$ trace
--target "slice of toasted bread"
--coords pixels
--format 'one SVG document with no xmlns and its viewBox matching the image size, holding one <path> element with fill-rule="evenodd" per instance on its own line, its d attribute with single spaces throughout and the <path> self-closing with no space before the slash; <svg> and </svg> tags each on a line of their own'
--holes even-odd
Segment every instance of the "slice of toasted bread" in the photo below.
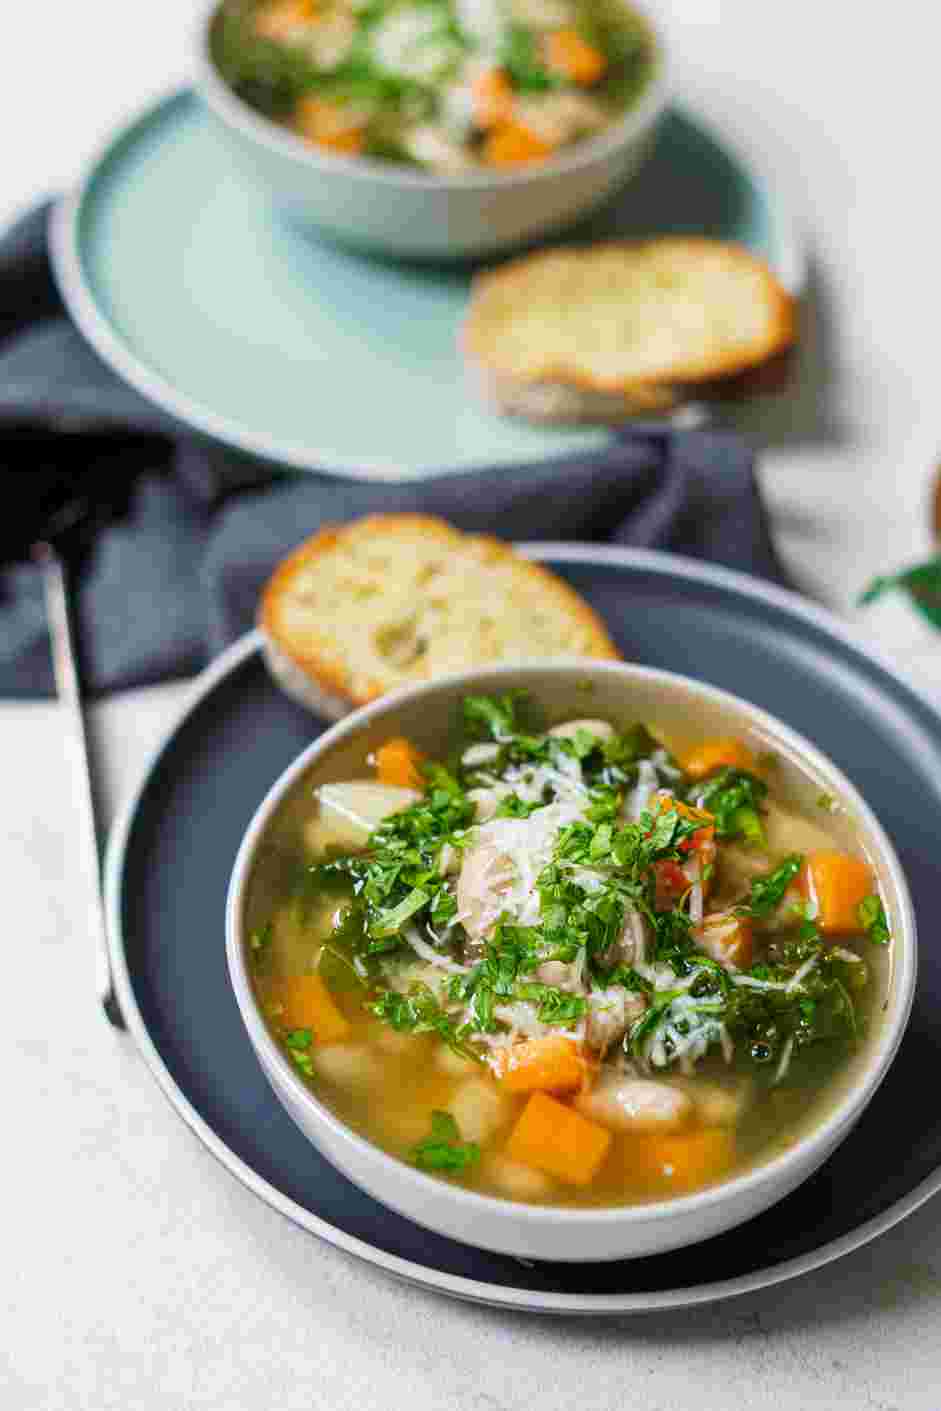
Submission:
<svg viewBox="0 0 941 1411">
<path fill-rule="evenodd" d="M 269 667 L 289 695 L 333 719 L 389 690 L 449 672 L 535 658 L 619 658 L 619 653 L 597 615 L 575 591 L 542 566 L 526 561 L 494 537 L 466 535 L 435 517 L 406 513 L 370 516 L 347 525 L 325 527 L 282 562 L 262 592 L 259 617 Z"/>
<path fill-rule="evenodd" d="M 476 278 L 462 334 L 463 350 L 485 393 L 503 409 L 541 420 L 611 420 L 666 411 L 690 394 L 685 390 L 741 374 L 784 350 L 795 337 L 795 304 L 765 264 L 742 247 L 698 237 L 667 237 L 630 244 L 608 244 L 585 249 L 560 248 L 526 256 Z"/>
</svg>

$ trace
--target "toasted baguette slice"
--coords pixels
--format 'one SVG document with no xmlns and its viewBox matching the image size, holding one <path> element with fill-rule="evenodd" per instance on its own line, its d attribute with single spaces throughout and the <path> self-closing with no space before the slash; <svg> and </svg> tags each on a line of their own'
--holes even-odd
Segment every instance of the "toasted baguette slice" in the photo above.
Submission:
<svg viewBox="0 0 941 1411">
<path fill-rule="evenodd" d="M 686 398 L 690 389 L 738 375 L 783 351 L 795 337 L 795 303 L 764 263 L 741 247 L 701 238 L 669 237 L 631 244 L 610 244 L 585 249 L 559 248 L 520 258 L 476 279 L 462 335 L 463 351 L 485 394 L 504 410 L 540 420 L 616 420 L 626 416 L 662 413 Z"/>
<path fill-rule="evenodd" d="M 596 614 L 576 592 L 543 567 L 523 559 L 494 537 L 465 535 L 438 518 L 414 514 L 373 515 L 346 526 L 324 528 L 282 561 L 262 593 L 259 617 L 269 668 L 290 696 L 333 719 L 391 689 L 453 671 L 536 658 L 619 658 L 619 653 Z"/>
</svg>

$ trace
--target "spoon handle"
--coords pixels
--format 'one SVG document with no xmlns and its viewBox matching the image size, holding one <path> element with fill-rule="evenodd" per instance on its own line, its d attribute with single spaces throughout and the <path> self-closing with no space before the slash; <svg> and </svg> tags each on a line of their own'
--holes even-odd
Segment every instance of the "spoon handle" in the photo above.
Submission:
<svg viewBox="0 0 941 1411">
<path fill-rule="evenodd" d="M 98 996 L 108 1020 L 118 1029 L 126 1027 L 114 990 L 108 946 L 104 906 L 102 894 L 99 835 L 89 749 L 71 619 L 66 571 L 62 559 L 48 542 L 35 545 L 33 556 L 41 571 L 52 653 L 53 668 L 59 702 L 65 716 L 72 755 L 73 797 L 79 813 L 81 863 L 88 893 L 89 925 L 96 947 L 96 972 Z"/>
</svg>

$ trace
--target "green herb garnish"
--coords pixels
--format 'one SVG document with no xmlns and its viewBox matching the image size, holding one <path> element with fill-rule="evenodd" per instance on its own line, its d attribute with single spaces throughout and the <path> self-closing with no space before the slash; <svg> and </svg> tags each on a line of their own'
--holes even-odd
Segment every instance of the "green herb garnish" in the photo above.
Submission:
<svg viewBox="0 0 941 1411">
<path fill-rule="evenodd" d="M 269 950 L 273 937 L 273 922 L 270 920 L 262 926 L 254 930 L 249 936 L 249 948 L 253 957 L 256 961 Z"/>
<path fill-rule="evenodd" d="M 433 1111 L 431 1115 L 431 1135 L 413 1148 L 411 1158 L 415 1165 L 427 1170 L 450 1172 L 465 1172 L 480 1161 L 480 1148 L 475 1142 L 461 1143 L 458 1125 L 450 1113 L 442 1111 Z"/>
<path fill-rule="evenodd" d="M 688 792 L 688 799 L 714 816 L 717 838 L 741 838 L 747 845 L 764 848 L 766 843 L 760 812 L 767 793 L 767 784 L 756 776 L 741 770 L 727 767 L 718 771 L 704 782 L 694 785 Z"/>
<path fill-rule="evenodd" d="M 867 933 L 873 944 L 886 945 L 892 940 L 883 903 L 878 895 L 873 894 L 866 897 L 859 904 L 857 914 L 861 926 Z"/>
<path fill-rule="evenodd" d="M 309 1052 L 313 1039 L 313 1031 L 309 1028 L 302 1028 L 289 1031 L 284 1036 L 289 1055 L 297 1068 L 307 1077 L 313 1077 L 314 1073 L 313 1060 Z"/>
<path fill-rule="evenodd" d="M 451 1048 L 462 1056 L 479 1061 L 479 1055 L 466 1041 L 466 1029 L 456 1024 L 444 1011 L 426 985 L 414 984 L 406 995 L 394 990 L 386 990 L 366 1006 L 369 1011 L 398 1032 L 434 1033 Z"/>
<path fill-rule="evenodd" d="M 779 866 L 766 876 L 754 880 L 751 884 L 749 897 L 740 909 L 757 919 L 767 919 L 779 907 L 790 885 L 799 874 L 803 865 L 803 856 L 794 854 L 784 860 Z"/>
</svg>

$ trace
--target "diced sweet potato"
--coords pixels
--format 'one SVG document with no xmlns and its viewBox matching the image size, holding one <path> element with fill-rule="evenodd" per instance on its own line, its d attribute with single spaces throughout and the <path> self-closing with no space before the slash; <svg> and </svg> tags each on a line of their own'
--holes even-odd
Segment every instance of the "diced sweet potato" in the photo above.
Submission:
<svg viewBox="0 0 941 1411">
<path fill-rule="evenodd" d="M 549 34 L 544 41 L 544 55 L 547 68 L 558 76 L 580 85 L 589 86 L 599 81 L 607 67 L 604 55 L 572 28 L 563 28 Z"/>
<path fill-rule="evenodd" d="M 487 70 L 475 78 L 471 85 L 474 121 L 479 129 L 487 131 L 501 124 L 510 122 L 513 116 L 514 92 L 506 72 L 501 67 Z"/>
<path fill-rule="evenodd" d="M 851 935 L 861 930 L 858 914 L 859 904 L 876 889 L 873 874 L 868 864 L 854 856 L 834 851 L 819 851 L 808 854 L 799 878 L 800 889 L 809 900 L 816 899 L 817 909 L 816 922 L 821 931 L 828 936 Z"/>
<path fill-rule="evenodd" d="M 550 155 L 552 149 L 548 144 L 527 128 L 516 122 L 509 121 L 497 124 L 488 134 L 483 147 L 483 158 L 486 164 L 499 167 L 519 165 L 544 159 Z"/>
<path fill-rule="evenodd" d="M 628 1139 L 625 1144 L 627 1166 L 632 1178 L 640 1186 L 664 1195 L 689 1193 L 724 1177 L 731 1170 L 735 1155 L 734 1137 L 730 1129 L 719 1127 L 700 1127 L 676 1134 L 641 1136 Z"/>
<path fill-rule="evenodd" d="M 403 737 L 394 737 L 384 744 L 375 752 L 375 763 L 378 781 L 385 785 L 393 785 L 421 790 L 424 786 L 424 779 L 420 768 L 425 756 Z"/>
<path fill-rule="evenodd" d="M 757 760 L 753 753 L 739 740 L 730 738 L 708 740 L 693 749 L 681 762 L 686 773 L 695 780 L 703 779 L 722 768 L 729 767 L 753 773 L 757 772 Z"/>
<path fill-rule="evenodd" d="M 560 1035 L 548 1036 L 521 1042 L 499 1052 L 496 1062 L 496 1075 L 508 1092 L 523 1093 L 538 1091 L 561 1093 L 577 1091 L 585 1082 L 586 1064 L 575 1041 Z"/>
<path fill-rule="evenodd" d="M 357 117 L 342 106 L 317 97 L 308 96 L 299 99 L 294 112 L 294 125 L 297 132 L 311 142 L 330 151 L 347 155 L 357 155 L 363 150 L 364 138 L 361 126 Z"/>
<path fill-rule="evenodd" d="M 282 1027 L 288 1030 L 302 1028 L 311 1028 L 314 1044 L 329 1044 L 339 1042 L 346 1038 L 350 1031 L 350 1024 L 337 1007 L 324 982 L 318 974 L 312 973 L 284 978 L 273 983 L 271 991 L 271 1001 L 279 1007 L 277 1017 Z"/>
<path fill-rule="evenodd" d="M 506 1151 L 511 1160 L 533 1168 L 573 1186 L 584 1187 L 591 1183 L 604 1161 L 612 1142 L 612 1133 L 544 1093 L 533 1093 L 510 1136 Z"/>
<path fill-rule="evenodd" d="M 289 37 L 292 31 L 299 26 L 309 22 L 314 16 L 316 7 L 313 0 L 272 0 L 272 3 L 262 6 L 256 14 L 254 21 L 255 32 L 259 37 L 275 41 L 281 41 Z"/>
</svg>

